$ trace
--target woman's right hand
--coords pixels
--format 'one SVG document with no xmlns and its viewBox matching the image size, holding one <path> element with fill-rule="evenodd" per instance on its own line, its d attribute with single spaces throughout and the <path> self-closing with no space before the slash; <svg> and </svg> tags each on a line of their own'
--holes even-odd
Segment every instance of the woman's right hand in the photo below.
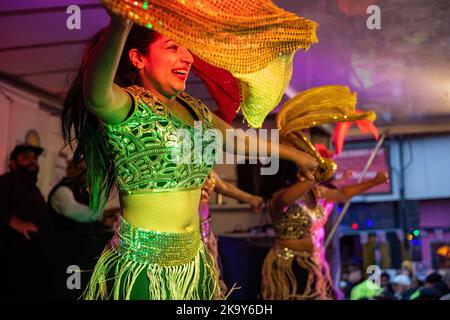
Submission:
<svg viewBox="0 0 450 320">
<path fill-rule="evenodd" d="M 298 151 L 298 155 L 295 160 L 295 162 L 299 170 L 299 173 L 307 179 L 310 180 L 315 180 L 314 174 L 317 169 L 318 165 L 318 163 L 316 159 L 308 154 L 303 152 Z"/>
</svg>

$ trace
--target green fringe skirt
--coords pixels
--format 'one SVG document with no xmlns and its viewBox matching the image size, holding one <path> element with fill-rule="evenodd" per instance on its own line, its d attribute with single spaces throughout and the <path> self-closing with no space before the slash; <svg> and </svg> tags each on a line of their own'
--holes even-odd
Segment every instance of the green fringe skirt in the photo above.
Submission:
<svg viewBox="0 0 450 320">
<path fill-rule="evenodd" d="M 123 218 L 119 221 L 116 233 L 101 255 L 94 269 L 92 276 L 84 293 L 84 299 L 107 299 L 190 300 L 201 300 L 220 299 L 219 278 L 219 273 L 214 259 L 204 245 L 199 230 L 183 233 L 171 233 L 146 230 L 131 225 Z"/>
</svg>

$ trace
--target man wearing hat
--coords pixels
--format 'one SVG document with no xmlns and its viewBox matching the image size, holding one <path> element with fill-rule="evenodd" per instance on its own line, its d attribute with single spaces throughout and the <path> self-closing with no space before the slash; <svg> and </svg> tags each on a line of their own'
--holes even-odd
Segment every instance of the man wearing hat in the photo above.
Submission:
<svg viewBox="0 0 450 320">
<path fill-rule="evenodd" d="M 409 276 L 404 274 L 397 274 L 392 281 L 393 286 L 395 293 L 395 297 L 399 300 L 408 300 L 411 295 L 411 294 L 415 291 L 411 289 L 411 284 L 412 284 L 411 280 Z"/>
<path fill-rule="evenodd" d="M 38 159 L 43 150 L 41 147 L 24 144 L 22 145 L 17 145 L 11 153 L 9 166 L 10 172 L 0 176 L 0 220 L 3 227 L 7 226 L 23 236 L 30 241 L 32 233 L 50 231 L 52 228 L 52 223 L 45 200 L 36 184 L 39 170 Z"/>
</svg>

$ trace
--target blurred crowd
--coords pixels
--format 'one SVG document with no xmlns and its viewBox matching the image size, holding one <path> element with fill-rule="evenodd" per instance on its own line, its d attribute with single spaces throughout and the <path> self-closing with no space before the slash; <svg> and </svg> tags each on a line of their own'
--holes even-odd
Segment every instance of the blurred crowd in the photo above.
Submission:
<svg viewBox="0 0 450 320">
<path fill-rule="evenodd" d="M 339 287 L 346 299 L 357 300 L 450 300 L 450 269 L 428 270 L 425 274 L 421 273 L 415 272 L 413 265 L 410 261 L 404 261 L 401 268 L 397 270 L 393 269 L 383 270 L 377 274 L 375 273 L 366 279 L 363 276 L 362 268 L 356 265 L 348 265 L 342 275 Z"/>
</svg>

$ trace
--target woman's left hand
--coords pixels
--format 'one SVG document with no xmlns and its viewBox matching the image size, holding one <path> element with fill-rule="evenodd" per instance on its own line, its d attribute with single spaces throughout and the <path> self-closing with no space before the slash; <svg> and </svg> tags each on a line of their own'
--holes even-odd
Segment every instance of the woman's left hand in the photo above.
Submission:
<svg viewBox="0 0 450 320">
<path fill-rule="evenodd" d="M 376 184 L 380 184 L 388 182 L 389 178 L 389 174 L 388 176 L 387 172 L 382 171 L 378 171 L 374 179 L 374 181 Z"/>
</svg>

